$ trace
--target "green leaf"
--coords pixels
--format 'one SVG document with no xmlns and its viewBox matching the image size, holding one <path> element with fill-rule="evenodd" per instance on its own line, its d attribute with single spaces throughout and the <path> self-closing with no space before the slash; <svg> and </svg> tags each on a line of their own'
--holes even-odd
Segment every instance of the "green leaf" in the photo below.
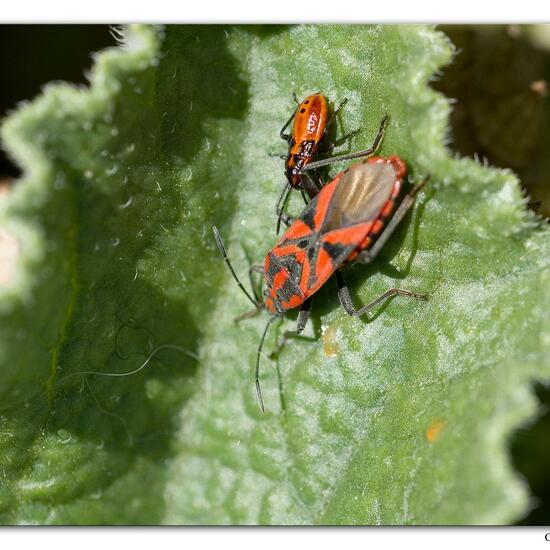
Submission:
<svg viewBox="0 0 550 550">
<path fill-rule="evenodd" d="M 1 521 L 5 523 L 89 524 L 152 523 L 387 524 L 506 523 L 525 514 L 529 493 L 509 465 L 507 442 L 510 432 L 536 412 L 530 381 L 548 377 L 548 228 L 527 211 L 513 174 L 453 158 L 444 146 L 449 107 L 446 99 L 427 88 L 427 80 L 452 57 L 452 47 L 443 34 L 421 26 L 312 26 L 276 27 L 171 26 L 129 28 L 122 45 L 97 56 L 89 90 L 58 83 L 6 120 L 1 131 L 5 146 L 26 172 L 0 211 L 0 246 L 4 258 L 1 295 Z M 212 239 L 211 226 L 217 224 L 238 272 L 244 280 L 249 262 L 261 262 L 276 240 L 274 204 L 283 183 L 282 162 L 267 153 L 285 151 L 277 133 L 293 108 L 292 91 L 301 96 L 321 89 L 335 103 L 347 96 L 339 131 L 361 128 L 350 148 L 368 147 L 384 112 L 392 117 L 380 152 L 404 157 L 415 179 L 431 173 L 429 185 L 374 265 L 349 267 L 346 274 L 355 301 L 363 304 L 394 285 L 430 294 L 428 303 L 396 297 L 368 319 L 349 319 L 339 307 L 332 281 L 318 293 L 306 339 L 290 341 L 275 363 L 262 357 L 262 381 L 267 412 L 259 411 L 253 381 L 255 353 L 267 316 L 232 322 L 250 306 L 229 275 Z M 276 323 L 265 344 L 268 351 L 293 320 Z M 128 373 L 144 367 L 130 376 L 110 377 L 84 373 Z M 291 209 L 298 212 L 301 199 L 295 195 Z"/>
</svg>

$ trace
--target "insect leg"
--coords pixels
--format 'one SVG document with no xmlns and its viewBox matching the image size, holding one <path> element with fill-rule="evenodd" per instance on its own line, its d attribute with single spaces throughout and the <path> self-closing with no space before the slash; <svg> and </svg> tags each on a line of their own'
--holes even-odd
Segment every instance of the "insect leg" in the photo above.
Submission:
<svg viewBox="0 0 550 550">
<path fill-rule="evenodd" d="M 275 349 L 270 354 L 270 358 L 273 359 L 279 354 L 284 347 L 288 339 L 299 336 L 305 328 L 309 319 L 311 311 L 312 299 L 310 298 L 304 301 L 300 308 L 298 316 L 296 329 L 292 331 L 285 331 L 281 338 L 279 340 Z"/>
<path fill-rule="evenodd" d="M 252 264 L 249 268 L 248 273 L 250 285 L 255 299 L 258 305 L 255 309 L 244 312 L 233 319 L 234 323 L 238 323 L 243 320 L 254 317 L 259 313 L 260 309 L 259 303 L 260 305 L 263 301 L 262 299 L 257 291 L 257 286 L 253 278 L 253 273 L 259 273 L 263 274 L 263 266 L 259 264 Z"/>
<path fill-rule="evenodd" d="M 334 111 L 329 118 L 325 129 L 325 133 L 328 132 L 333 123 L 334 123 L 339 112 L 344 106 L 347 102 L 349 98 L 344 98 L 340 104 Z"/>
<path fill-rule="evenodd" d="M 243 320 L 255 317 L 259 312 L 260 310 L 259 308 L 255 308 L 257 309 L 249 310 L 237 316 L 233 319 L 234 323 L 238 323 Z"/>
<path fill-rule="evenodd" d="M 280 230 L 281 222 L 283 217 L 288 215 L 284 212 L 286 208 L 290 196 L 291 186 L 287 181 L 287 183 L 282 191 L 276 204 L 277 223 L 276 226 L 276 234 L 278 235 Z M 290 225 L 287 222 L 286 225 Z"/>
<path fill-rule="evenodd" d="M 277 222 L 276 229 L 276 234 L 279 234 L 281 222 L 285 223 L 285 225 L 290 226 L 295 220 L 294 218 L 285 213 L 285 210 L 290 196 L 291 186 L 288 182 L 280 195 L 276 205 Z M 324 185 L 321 178 L 319 176 L 319 183 L 316 183 L 310 175 L 306 173 L 304 173 L 301 178 L 301 185 L 300 190 L 305 203 L 307 205 L 309 201 L 305 195 L 304 190 L 306 191 L 310 198 L 314 197 Z"/>
<path fill-rule="evenodd" d="M 318 149 L 319 153 L 326 154 L 331 154 L 335 147 L 339 147 L 341 145 L 347 140 L 351 138 L 355 135 L 361 132 L 361 128 L 357 128 L 359 129 L 354 130 L 335 140 L 331 143 L 325 146 L 322 146 Z"/>
<path fill-rule="evenodd" d="M 338 290 L 338 294 L 341 305 L 348 315 L 356 317 L 364 315 L 370 310 L 386 300 L 396 295 L 406 296 L 418 299 L 427 300 L 427 295 L 416 293 L 405 289 L 393 288 L 389 289 L 381 295 L 364 306 L 358 309 L 354 306 L 347 286 L 340 271 L 336 271 L 336 275 Z"/>
<path fill-rule="evenodd" d="M 290 141 L 292 136 L 290 134 L 286 134 L 285 131 L 289 125 L 290 125 L 294 118 L 296 113 L 295 109 L 292 114 L 280 131 L 280 135 L 281 139 L 288 141 Z"/>
<path fill-rule="evenodd" d="M 308 173 L 303 173 L 301 176 L 301 184 L 302 188 L 306 191 L 310 198 L 310 199 L 317 195 L 322 187 L 322 184 L 320 188 L 318 185 Z"/>
<path fill-rule="evenodd" d="M 249 275 L 249 280 L 252 291 L 257 303 L 260 303 L 262 300 L 259 294 L 258 294 L 254 279 L 253 278 L 253 273 L 259 273 L 263 274 L 264 269 L 262 265 L 258 264 L 254 264 L 249 267 L 248 273 Z"/>
<path fill-rule="evenodd" d="M 361 128 L 359 128 L 355 130 L 348 133 L 334 141 L 334 142 L 331 147 L 331 151 L 334 147 L 337 147 L 341 145 L 347 140 L 351 138 L 357 134 L 361 132 Z"/>
<path fill-rule="evenodd" d="M 330 124 L 336 117 L 341 109 L 345 106 L 348 101 L 348 98 L 344 98 L 339 105 L 335 111 L 334 111 L 328 124 Z"/>
<path fill-rule="evenodd" d="M 290 193 L 291 187 L 288 182 L 286 186 L 281 194 L 277 202 L 276 207 L 276 213 L 278 217 L 277 222 L 277 234 L 278 234 L 280 227 L 281 222 L 288 226 L 292 225 L 295 220 L 295 218 L 291 216 L 284 212 Z"/>
<path fill-rule="evenodd" d="M 344 99 L 330 117 L 325 128 L 324 134 L 321 146 L 319 148 L 319 152 L 324 154 L 331 153 L 334 149 L 336 147 L 341 145 L 348 139 L 360 132 L 360 129 L 357 129 L 347 134 L 340 138 L 333 140 L 332 143 L 327 143 L 326 136 L 330 133 L 332 126 L 336 120 L 337 115 L 347 102 L 349 100 L 345 97 Z"/>
<path fill-rule="evenodd" d="M 306 171 L 328 165 L 333 163 L 372 155 L 378 147 L 384 135 L 385 129 L 389 116 L 385 115 L 382 120 L 372 145 L 368 149 L 355 153 L 342 155 L 308 163 L 302 169 L 302 171 Z"/>
<path fill-rule="evenodd" d="M 287 214 L 285 211 L 290 195 L 291 187 L 288 183 L 280 196 L 276 206 L 277 221 L 276 230 L 276 234 L 279 234 L 281 222 L 285 224 L 288 227 L 294 223 L 295 218 Z M 317 195 L 320 190 L 324 185 L 322 178 L 318 176 L 318 183 L 316 183 L 310 175 L 306 173 L 303 173 L 301 179 L 301 185 L 299 189 L 305 204 L 309 204 L 309 200 L 304 191 L 305 190 L 309 196 L 310 199 Z"/>
<path fill-rule="evenodd" d="M 356 261 L 366 264 L 370 263 L 377 255 L 408 211 L 413 205 L 416 199 L 416 196 L 428 181 L 429 177 L 428 175 L 423 181 L 418 184 L 404 197 L 396 211 L 383 231 L 372 247 L 368 250 L 363 251 L 358 254 Z"/>
</svg>

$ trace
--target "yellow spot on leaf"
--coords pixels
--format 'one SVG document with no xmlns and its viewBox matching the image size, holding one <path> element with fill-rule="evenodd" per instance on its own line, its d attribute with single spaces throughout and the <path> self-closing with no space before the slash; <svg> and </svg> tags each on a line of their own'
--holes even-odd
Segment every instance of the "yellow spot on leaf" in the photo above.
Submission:
<svg viewBox="0 0 550 550">
<path fill-rule="evenodd" d="M 337 325 L 329 325 L 323 332 L 322 337 L 323 349 L 325 356 L 329 357 L 333 357 L 337 355 L 339 349 L 338 334 Z"/>
<path fill-rule="evenodd" d="M 432 422 L 425 432 L 425 436 L 428 442 L 431 443 L 435 442 L 438 438 L 442 431 L 446 427 L 446 422 L 442 420 L 437 420 Z"/>
</svg>

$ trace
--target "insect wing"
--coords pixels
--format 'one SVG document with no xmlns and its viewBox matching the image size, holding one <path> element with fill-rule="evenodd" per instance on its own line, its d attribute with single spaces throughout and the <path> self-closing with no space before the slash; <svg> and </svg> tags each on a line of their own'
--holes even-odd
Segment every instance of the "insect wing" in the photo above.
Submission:
<svg viewBox="0 0 550 550">
<path fill-rule="evenodd" d="M 307 261 L 304 267 L 301 284 L 307 297 L 317 291 L 339 267 L 343 265 L 350 256 L 361 244 L 369 233 L 391 195 L 396 176 L 394 168 L 389 163 L 360 163 L 353 166 L 339 178 L 321 191 L 318 197 L 318 205 L 322 207 L 314 215 L 315 227 L 319 228 L 311 238 L 306 251 Z"/>
<path fill-rule="evenodd" d="M 348 171 L 343 174 L 335 188 L 321 227 L 321 234 L 328 234 L 333 231 L 375 220 L 378 216 L 391 195 L 396 178 L 396 173 L 394 168 L 390 163 L 384 162 L 371 163 L 365 162 L 353 165 Z"/>
</svg>

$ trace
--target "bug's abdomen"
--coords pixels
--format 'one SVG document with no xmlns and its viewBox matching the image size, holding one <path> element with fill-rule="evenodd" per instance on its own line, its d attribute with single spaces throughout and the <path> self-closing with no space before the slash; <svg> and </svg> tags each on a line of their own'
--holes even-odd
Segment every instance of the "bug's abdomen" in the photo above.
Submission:
<svg viewBox="0 0 550 550">
<path fill-rule="evenodd" d="M 299 144 L 292 144 L 285 165 L 285 175 L 293 187 L 299 187 L 301 180 L 301 176 L 300 172 L 305 165 L 311 160 L 315 152 L 317 144 L 311 140 L 303 141 Z"/>
<path fill-rule="evenodd" d="M 293 127 L 292 135 L 297 143 L 310 140 L 318 144 L 323 139 L 326 127 L 328 107 L 326 99 L 322 94 L 314 94 L 304 99 L 297 109 Z"/>
</svg>

